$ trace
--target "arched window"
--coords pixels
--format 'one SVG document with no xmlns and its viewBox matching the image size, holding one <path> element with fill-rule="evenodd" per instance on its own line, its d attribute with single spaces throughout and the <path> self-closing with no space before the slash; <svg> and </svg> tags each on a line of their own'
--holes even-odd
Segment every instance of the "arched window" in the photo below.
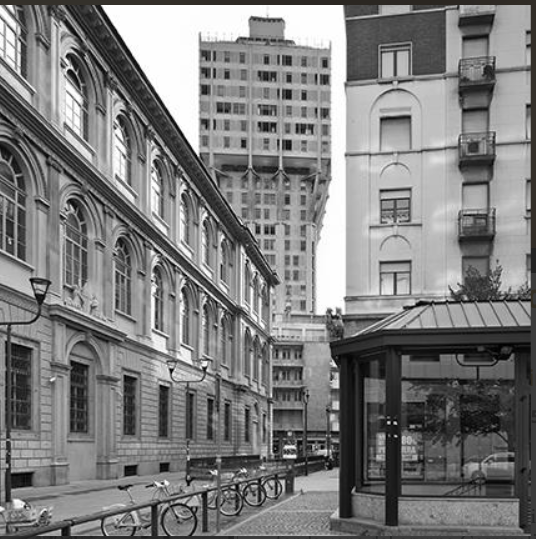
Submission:
<svg viewBox="0 0 536 539">
<path fill-rule="evenodd" d="M 227 242 L 224 240 L 221 244 L 220 270 L 220 277 L 221 281 L 227 284 L 229 283 L 229 265 L 230 261 L 229 250 Z"/>
<path fill-rule="evenodd" d="M 190 246 L 192 245 L 192 236 L 193 232 L 192 223 L 193 216 L 187 195 L 183 194 L 181 197 L 181 206 L 180 210 L 181 226 L 180 235 L 181 233 L 181 241 Z"/>
<path fill-rule="evenodd" d="M 77 135 L 86 140 L 88 139 L 88 97 L 86 84 L 78 62 L 72 55 L 68 55 L 66 59 L 67 63 L 65 86 L 65 121 L 67 126 Z"/>
<path fill-rule="evenodd" d="M 252 350 L 252 337 L 248 329 L 246 332 L 244 343 L 244 372 L 245 376 L 249 377 L 251 376 Z"/>
<path fill-rule="evenodd" d="M 127 184 L 132 186 L 131 171 L 131 156 L 132 152 L 131 143 L 125 120 L 122 116 L 118 116 L 114 124 L 114 150 L 113 163 L 115 176 Z"/>
<path fill-rule="evenodd" d="M 21 168 L 11 153 L 0 147 L 0 249 L 22 260 L 26 260 L 26 199 L 25 184 Z"/>
<path fill-rule="evenodd" d="M 250 302 L 251 287 L 252 277 L 251 270 L 249 262 L 246 262 L 245 268 L 244 283 L 244 299 L 245 303 L 249 304 Z"/>
<path fill-rule="evenodd" d="M 132 263 L 130 251 L 127 244 L 123 239 L 119 239 L 116 245 L 115 254 L 115 306 L 116 310 L 129 315 L 132 313 Z"/>
<path fill-rule="evenodd" d="M 266 322 L 267 322 L 269 318 L 269 314 L 270 310 L 269 309 L 270 305 L 269 301 L 268 286 L 264 285 L 261 292 L 261 300 L 262 304 L 261 311 L 261 318 Z"/>
<path fill-rule="evenodd" d="M 256 338 L 254 343 L 253 354 L 253 380 L 259 380 L 259 375 L 261 360 L 261 351 L 260 342 L 258 338 Z"/>
<path fill-rule="evenodd" d="M 210 267 L 212 262 L 211 251 L 211 243 L 212 245 L 211 236 L 210 222 L 207 218 L 203 223 L 202 232 L 202 259 L 203 263 Z"/>
<path fill-rule="evenodd" d="M 155 267 L 153 271 L 152 283 L 153 315 L 153 329 L 164 332 L 164 286 L 162 274 L 160 268 Z"/>
<path fill-rule="evenodd" d="M 206 356 L 210 356 L 210 341 L 211 337 L 210 324 L 210 318 L 209 307 L 205 304 L 202 311 L 202 345 L 201 349 L 203 354 Z"/>
<path fill-rule="evenodd" d="M 220 343 L 221 365 L 228 365 L 229 352 L 228 349 L 228 320 L 226 316 L 223 316 L 221 320 L 220 329 Z"/>
<path fill-rule="evenodd" d="M 270 370 L 269 367 L 269 352 L 268 345 L 264 344 L 262 351 L 262 382 L 265 387 L 268 387 Z"/>
<path fill-rule="evenodd" d="M 26 34 L 24 19 L 24 13 L 21 6 L 11 5 L 0 5 L 0 57 L 13 69 L 20 75 L 25 76 Z"/>
<path fill-rule="evenodd" d="M 252 305 L 254 312 L 258 312 L 260 293 L 259 284 L 259 280 L 257 275 L 254 276 L 252 287 Z"/>
<path fill-rule="evenodd" d="M 187 292 L 184 289 L 181 294 L 181 337 L 182 343 L 187 345 L 191 345 L 191 331 L 190 333 L 191 318 L 190 311 L 191 307 L 189 299 Z"/>
<path fill-rule="evenodd" d="M 151 173 L 152 197 L 152 211 L 162 219 L 165 217 L 165 197 L 164 180 L 160 166 L 157 162 L 153 162 Z"/>
<path fill-rule="evenodd" d="M 67 204 L 66 211 L 67 216 L 65 225 L 64 256 L 65 284 L 69 286 L 78 287 L 82 288 L 86 283 L 88 279 L 88 228 L 85 217 L 78 203 L 72 201 Z"/>
</svg>

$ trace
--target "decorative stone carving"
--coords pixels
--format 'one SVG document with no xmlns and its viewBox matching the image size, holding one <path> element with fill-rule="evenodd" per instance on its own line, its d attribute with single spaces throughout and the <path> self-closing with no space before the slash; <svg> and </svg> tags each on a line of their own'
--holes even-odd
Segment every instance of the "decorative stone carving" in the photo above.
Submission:
<svg viewBox="0 0 536 539">
<path fill-rule="evenodd" d="M 87 282 L 83 287 L 76 285 L 68 292 L 68 296 L 65 300 L 66 305 L 74 308 L 96 317 L 101 318 L 99 306 L 99 302 L 95 293 L 91 289 Z"/>
<path fill-rule="evenodd" d="M 65 9 L 62 5 L 49 5 L 48 7 L 48 11 L 51 16 L 59 22 L 65 22 L 67 15 Z"/>
</svg>

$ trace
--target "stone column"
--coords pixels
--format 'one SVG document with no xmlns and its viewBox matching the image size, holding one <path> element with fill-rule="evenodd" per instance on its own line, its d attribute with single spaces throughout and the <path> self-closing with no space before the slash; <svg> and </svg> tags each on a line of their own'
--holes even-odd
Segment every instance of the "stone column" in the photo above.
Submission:
<svg viewBox="0 0 536 539">
<path fill-rule="evenodd" d="M 50 156 L 47 160 L 47 167 L 48 183 L 50 202 L 47 225 L 45 229 L 46 233 L 46 273 L 52 281 L 49 290 L 49 301 L 61 301 L 63 293 L 62 288 L 62 250 L 61 241 L 63 228 L 61 222 L 60 194 L 59 196 L 60 184 L 60 176 L 63 171 L 62 163 Z M 40 241 L 45 239 L 40 237 Z"/>
<path fill-rule="evenodd" d="M 105 375 L 97 375 L 97 423 L 98 427 L 97 446 L 97 479 L 102 480 L 115 479 L 119 477 L 119 462 L 117 454 L 116 439 L 116 412 L 118 408 L 118 395 L 116 390 L 119 384 L 119 379 L 113 376 Z"/>
</svg>

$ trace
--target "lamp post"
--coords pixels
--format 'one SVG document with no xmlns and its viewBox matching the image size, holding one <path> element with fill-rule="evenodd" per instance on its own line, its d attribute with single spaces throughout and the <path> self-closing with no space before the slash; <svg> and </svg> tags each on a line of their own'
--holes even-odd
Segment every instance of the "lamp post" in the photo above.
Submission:
<svg viewBox="0 0 536 539">
<path fill-rule="evenodd" d="M 304 437 L 303 441 L 304 445 L 305 467 L 305 475 L 308 476 L 308 413 L 309 391 L 305 386 L 302 393 L 302 399 L 304 406 Z"/>
<path fill-rule="evenodd" d="M 12 445 L 11 433 L 12 429 L 12 355 L 11 334 L 13 325 L 29 325 L 34 323 L 40 318 L 42 306 L 48 292 L 51 282 L 43 278 L 34 277 L 29 279 L 38 308 L 37 312 L 30 320 L 22 321 L 4 321 L 0 322 L 0 326 L 7 326 L 6 351 L 6 383 L 5 381 L 6 393 L 5 399 L 6 401 L 5 420 L 6 424 L 5 428 L 6 432 L 6 459 L 5 482 L 5 504 L 12 502 L 11 493 L 11 488 L 12 484 L 11 479 Z"/>
<path fill-rule="evenodd" d="M 192 380 L 184 380 L 176 378 L 174 375 L 179 362 L 180 361 L 175 358 L 167 360 L 167 364 L 171 380 L 177 384 L 186 384 L 187 388 L 187 392 L 190 384 L 200 383 L 205 380 L 210 360 L 203 358 L 201 362 L 202 377 Z M 191 481 L 190 472 L 190 449 L 189 445 L 190 441 L 187 435 L 186 444 L 186 483 L 189 485 Z"/>
<path fill-rule="evenodd" d="M 217 484 L 216 507 L 219 507 L 221 496 L 221 469 L 222 465 L 221 448 L 221 374 L 218 372 L 216 376 L 216 402 L 217 424 L 217 454 L 216 458 L 217 474 Z M 187 388 L 191 384 L 204 382 L 210 362 L 209 358 L 203 358 L 201 361 L 202 376 L 194 380 L 183 380 L 173 377 L 178 364 L 178 359 L 171 359 L 167 361 L 170 377 L 172 381 L 178 384 L 186 384 Z M 191 481 L 190 474 L 190 460 L 189 439 L 187 439 L 186 444 L 187 459 L 186 466 L 186 481 L 188 486 Z M 221 528 L 220 519 L 220 511 L 216 511 L 216 525 L 217 533 L 219 533 Z"/>
<path fill-rule="evenodd" d="M 328 462 L 331 458 L 331 411 L 332 411 L 330 406 L 329 403 L 326 407 L 326 456 L 328 460 Z"/>
</svg>

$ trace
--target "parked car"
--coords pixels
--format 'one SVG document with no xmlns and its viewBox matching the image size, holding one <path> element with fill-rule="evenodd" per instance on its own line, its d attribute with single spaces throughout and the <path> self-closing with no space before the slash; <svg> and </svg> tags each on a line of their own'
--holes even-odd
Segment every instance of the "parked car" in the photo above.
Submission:
<svg viewBox="0 0 536 539">
<path fill-rule="evenodd" d="M 480 461 L 467 462 L 463 467 L 464 478 L 472 480 L 493 481 L 514 481 L 515 457 L 515 452 L 498 452 L 489 455 Z"/>
</svg>

